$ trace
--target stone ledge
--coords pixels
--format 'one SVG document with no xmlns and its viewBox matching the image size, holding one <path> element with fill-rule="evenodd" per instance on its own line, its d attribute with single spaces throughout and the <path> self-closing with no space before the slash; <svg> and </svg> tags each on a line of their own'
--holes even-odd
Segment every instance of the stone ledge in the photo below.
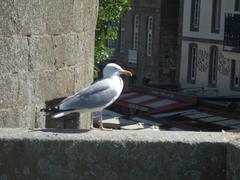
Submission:
<svg viewBox="0 0 240 180">
<path fill-rule="evenodd" d="M 197 132 L 168 131 L 145 131 L 144 133 L 132 130 L 114 130 L 110 132 L 106 131 L 101 131 L 95 130 L 91 131 L 87 130 L 67 129 L 37 129 L 27 128 L 29 129 L 21 128 L 2 128 L 0 131 L 0 139 L 25 139 L 34 140 L 38 139 L 45 140 L 75 140 L 80 141 L 84 140 L 91 141 L 99 141 L 97 140 L 106 141 L 132 141 L 155 142 L 172 142 L 195 143 L 205 143 L 203 142 L 212 143 L 227 143 L 236 139 L 240 138 L 240 134 L 224 133 L 213 133 L 209 132 L 205 133 Z"/>
<path fill-rule="evenodd" d="M 212 179 L 225 180 L 228 176 L 228 179 L 239 179 L 239 170 L 235 165 L 234 157 L 239 157 L 240 152 L 238 148 L 230 143 L 237 140 L 240 136 L 238 134 L 220 133 L 171 132 L 131 131 L 116 130 L 111 132 L 79 130 L 43 129 L 0 129 L 0 179 L 15 179 L 16 177 L 24 179 L 129 179 L 167 179 L 181 179 L 185 180 L 196 179 L 201 179 L 208 180 Z M 229 175 L 232 171 L 234 174 Z"/>
</svg>

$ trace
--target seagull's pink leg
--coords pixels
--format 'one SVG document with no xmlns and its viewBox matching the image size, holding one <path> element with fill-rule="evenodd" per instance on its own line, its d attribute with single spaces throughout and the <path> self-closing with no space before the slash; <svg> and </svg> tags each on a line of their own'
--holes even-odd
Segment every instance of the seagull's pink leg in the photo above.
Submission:
<svg viewBox="0 0 240 180">
<path fill-rule="evenodd" d="M 91 118 L 90 130 L 99 130 L 99 128 L 95 128 L 93 125 L 93 118 Z"/>
<path fill-rule="evenodd" d="M 102 119 L 103 119 L 102 115 L 102 111 L 100 111 L 100 125 L 99 129 L 101 130 L 108 131 L 112 131 L 112 129 L 110 128 L 104 128 L 103 126 Z"/>
</svg>

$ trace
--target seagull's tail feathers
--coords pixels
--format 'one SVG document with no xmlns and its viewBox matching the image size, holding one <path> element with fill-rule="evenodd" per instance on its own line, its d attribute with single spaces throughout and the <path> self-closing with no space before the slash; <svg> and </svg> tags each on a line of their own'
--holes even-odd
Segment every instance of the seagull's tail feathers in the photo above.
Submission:
<svg viewBox="0 0 240 180">
<path fill-rule="evenodd" d="M 61 111 L 59 112 L 52 115 L 51 114 L 51 118 L 55 119 L 60 118 L 67 115 L 72 113 L 72 111 Z"/>
<path fill-rule="evenodd" d="M 66 115 L 71 114 L 74 110 L 71 109 L 67 110 L 60 110 L 58 106 L 54 106 L 56 107 L 44 108 L 39 111 L 47 113 L 45 114 L 47 115 L 51 115 L 51 118 L 55 119 L 60 118 Z"/>
<path fill-rule="evenodd" d="M 49 107 L 40 109 L 40 112 L 45 112 L 47 114 L 54 113 L 59 111 L 59 107 L 57 106 L 53 107 Z"/>
</svg>

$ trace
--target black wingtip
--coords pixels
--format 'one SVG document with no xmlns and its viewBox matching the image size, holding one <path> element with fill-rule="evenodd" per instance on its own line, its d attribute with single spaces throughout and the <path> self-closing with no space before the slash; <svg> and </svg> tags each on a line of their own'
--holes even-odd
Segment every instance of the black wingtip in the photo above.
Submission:
<svg viewBox="0 0 240 180">
<path fill-rule="evenodd" d="M 45 108 L 40 109 L 40 112 L 47 112 L 45 113 L 55 112 L 59 110 L 59 107 L 57 106 L 53 107 Z"/>
</svg>

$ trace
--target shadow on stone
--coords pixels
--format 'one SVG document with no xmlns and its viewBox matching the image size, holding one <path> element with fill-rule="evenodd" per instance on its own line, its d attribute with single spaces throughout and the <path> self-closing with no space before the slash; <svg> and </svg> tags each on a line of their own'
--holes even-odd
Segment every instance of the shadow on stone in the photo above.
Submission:
<svg viewBox="0 0 240 180">
<path fill-rule="evenodd" d="M 80 121 L 79 123 L 80 118 L 80 114 L 78 113 L 72 113 L 70 114 L 65 116 L 61 118 L 55 119 L 51 118 L 52 114 L 50 114 L 46 115 L 46 128 L 59 128 L 74 129 L 78 129 L 80 126 Z M 49 101 L 46 102 L 46 106 L 47 108 L 56 106 L 57 105 L 65 98 L 59 98 L 57 99 L 56 99 Z"/>
<path fill-rule="evenodd" d="M 40 131 L 45 132 L 58 133 L 75 134 L 75 133 L 77 134 L 89 132 L 91 130 L 85 129 L 54 129 L 48 128 L 46 129 L 32 129 L 32 131 Z"/>
</svg>

